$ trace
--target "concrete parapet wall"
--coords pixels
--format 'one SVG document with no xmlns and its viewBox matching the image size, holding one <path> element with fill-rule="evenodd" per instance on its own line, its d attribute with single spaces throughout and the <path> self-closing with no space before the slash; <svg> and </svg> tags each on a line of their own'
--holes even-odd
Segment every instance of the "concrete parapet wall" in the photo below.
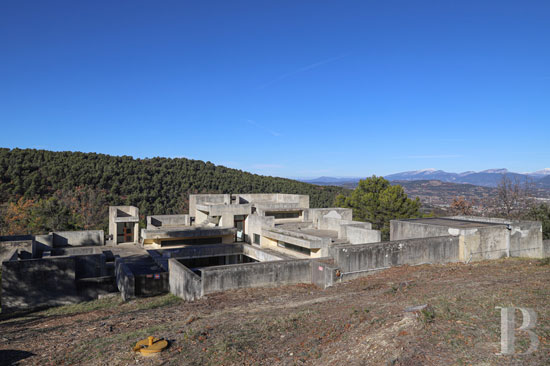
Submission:
<svg viewBox="0 0 550 366">
<path fill-rule="evenodd" d="M 70 246 L 102 246 L 105 244 L 104 239 L 104 230 L 86 230 L 84 231 L 74 231 L 54 232 L 49 234 L 52 235 L 52 239 L 51 244 L 54 248 Z"/>
<path fill-rule="evenodd" d="M 208 245 L 192 246 L 183 248 L 163 250 L 162 251 L 158 250 L 162 255 L 171 258 L 194 258 L 224 255 L 239 254 L 243 253 L 243 244 L 216 244 L 214 245 Z"/>
<path fill-rule="evenodd" d="M 22 255 L 28 259 L 32 258 L 34 240 L 32 238 L 28 239 L 14 237 L 9 240 L 0 241 L 0 262 L 7 260 L 11 257 L 13 250 L 19 250 L 19 252 L 25 252 L 26 255 Z"/>
<path fill-rule="evenodd" d="M 202 279 L 181 263 L 176 259 L 173 258 L 168 261 L 169 273 L 169 284 L 170 292 L 175 295 L 188 301 L 192 301 L 201 297 L 202 297 Z"/>
<path fill-rule="evenodd" d="M 190 226 L 190 219 L 188 214 L 183 215 L 159 215 L 147 216 L 147 229 L 151 229 L 171 227 L 175 227 Z"/>
<path fill-rule="evenodd" d="M 2 262 L 7 261 L 14 261 L 18 260 L 18 254 L 19 249 L 15 248 L 5 252 L 4 259 L 3 257 Z M 1 265 L 1 261 L 0 263 Z"/>
<path fill-rule="evenodd" d="M 348 273 L 374 270 L 403 265 L 416 265 L 426 263 L 440 263 L 455 262 L 459 261 L 459 238 L 455 236 L 449 236 L 445 237 L 421 238 L 360 245 L 341 245 L 330 248 L 331 255 L 334 259 L 336 264 L 344 274 Z"/>
<path fill-rule="evenodd" d="M 521 257 L 542 258 L 544 257 L 542 225 L 540 222 L 524 221 L 515 222 L 510 225 L 510 256 L 515 257 Z"/>
<path fill-rule="evenodd" d="M 450 235 L 448 227 L 421 223 L 412 221 L 390 220 L 390 241 L 399 240 L 418 238 L 424 238 Z"/>
<path fill-rule="evenodd" d="M 231 196 L 228 194 L 190 194 L 189 197 L 189 217 L 196 217 L 196 204 L 213 203 L 226 204 L 230 204 L 231 200 Z"/>
<path fill-rule="evenodd" d="M 201 272 L 203 294 L 240 288 L 259 287 L 278 285 L 301 283 L 311 283 L 312 274 L 311 269 L 311 260 L 292 260 L 268 262 L 260 262 L 236 265 L 209 267 L 202 269 Z"/>
<path fill-rule="evenodd" d="M 460 230 L 460 259 L 465 262 L 489 259 L 496 259 L 506 257 L 508 252 L 508 245 L 509 235 L 508 231 L 504 225 L 498 225 L 494 226 L 482 227 L 471 229 Z"/>
<path fill-rule="evenodd" d="M 342 225 L 343 237 L 346 238 L 349 242 L 351 244 L 376 243 L 381 241 L 381 232 L 377 230 L 373 230 L 362 227 L 351 225 Z"/>
<path fill-rule="evenodd" d="M 338 219 L 352 221 L 352 209 L 346 208 L 315 208 L 313 209 L 309 209 L 304 212 L 304 221 L 311 221 L 315 227 L 319 228 L 319 220 L 328 215 L 329 217 Z"/>
</svg>

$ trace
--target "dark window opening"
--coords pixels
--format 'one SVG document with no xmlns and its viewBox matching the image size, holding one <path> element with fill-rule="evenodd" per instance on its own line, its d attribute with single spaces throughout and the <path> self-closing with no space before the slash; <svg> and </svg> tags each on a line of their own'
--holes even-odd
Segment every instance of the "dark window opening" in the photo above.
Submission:
<svg viewBox="0 0 550 366">
<path fill-rule="evenodd" d="M 303 254 L 310 255 L 311 255 L 311 250 L 307 248 L 305 248 L 292 244 L 281 241 L 278 241 L 278 246 L 283 248 L 295 251 Z"/>
<path fill-rule="evenodd" d="M 260 235 L 258 234 L 254 234 L 254 244 L 256 244 L 260 245 Z"/>
<path fill-rule="evenodd" d="M 274 219 L 283 219 L 294 218 L 298 218 L 301 216 L 301 212 L 266 212 L 266 216 L 272 216 L 276 218 Z"/>
<path fill-rule="evenodd" d="M 190 245 L 213 244 L 218 244 L 222 243 L 222 237 L 212 237 L 210 238 L 193 238 L 189 239 L 167 240 L 162 240 L 161 242 L 161 246 L 168 245 Z"/>
</svg>

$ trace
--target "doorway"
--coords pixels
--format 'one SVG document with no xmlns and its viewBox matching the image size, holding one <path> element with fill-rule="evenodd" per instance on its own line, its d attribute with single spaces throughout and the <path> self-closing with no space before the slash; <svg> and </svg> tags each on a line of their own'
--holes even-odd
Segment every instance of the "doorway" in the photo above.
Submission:
<svg viewBox="0 0 550 366">
<path fill-rule="evenodd" d="M 236 242 L 243 242 L 245 239 L 245 225 L 246 215 L 237 215 L 235 216 L 234 217 L 234 226 L 237 230 L 237 231 L 235 239 Z"/>
</svg>

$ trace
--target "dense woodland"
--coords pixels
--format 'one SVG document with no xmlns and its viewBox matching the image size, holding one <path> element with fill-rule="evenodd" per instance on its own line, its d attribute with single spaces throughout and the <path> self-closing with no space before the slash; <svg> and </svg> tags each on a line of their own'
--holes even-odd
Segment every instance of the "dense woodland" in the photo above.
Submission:
<svg viewBox="0 0 550 366">
<path fill-rule="evenodd" d="M 336 196 L 346 190 L 344 188 L 327 186 L 323 187 L 282 178 L 262 176 L 201 161 L 182 158 L 159 158 L 137 159 L 127 156 L 111 156 L 102 154 L 74 152 L 58 152 L 30 149 L 12 149 L 0 148 L 0 234 L 36 233 L 57 230 L 106 228 L 107 205 L 133 205 L 139 207 L 141 215 L 184 213 L 188 211 L 188 194 L 193 193 L 289 193 L 309 195 L 311 207 L 327 207 L 333 205 Z"/>
</svg>

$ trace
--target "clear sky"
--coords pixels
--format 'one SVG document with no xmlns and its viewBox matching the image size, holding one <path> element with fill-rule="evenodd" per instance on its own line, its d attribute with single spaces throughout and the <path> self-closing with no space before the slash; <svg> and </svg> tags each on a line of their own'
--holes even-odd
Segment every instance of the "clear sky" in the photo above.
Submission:
<svg viewBox="0 0 550 366">
<path fill-rule="evenodd" d="M 444 1 L 318 1 L 164 1 L 53 1 L 0 1 L 0 146 L 82 151 L 141 157 L 188 157 L 267 175 L 295 177 L 382 175 L 400 171 L 433 168 L 456 171 L 502 168 L 523 172 L 550 167 L 550 1 Z"/>
</svg>

